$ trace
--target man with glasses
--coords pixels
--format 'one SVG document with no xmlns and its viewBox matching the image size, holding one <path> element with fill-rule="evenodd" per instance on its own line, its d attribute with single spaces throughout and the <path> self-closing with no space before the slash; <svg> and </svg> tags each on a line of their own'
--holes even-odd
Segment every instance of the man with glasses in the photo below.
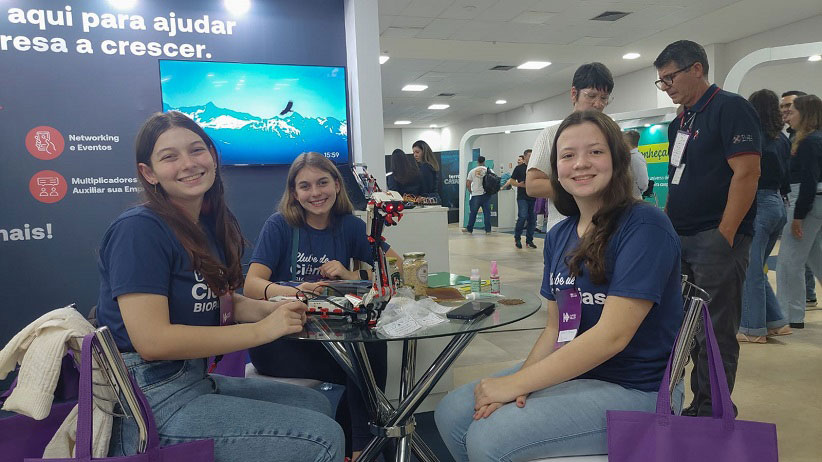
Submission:
<svg viewBox="0 0 822 462">
<path fill-rule="evenodd" d="M 798 187 L 790 187 L 801 182 L 801 166 L 796 156 L 789 156 L 788 162 L 789 166 L 789 175 L 780 191 L 790 207 L 794 204 L 798 193 Z M 782 93 L 779 106 L 782 117 L 782 121 L 787 125 L 786 132 L 792 142 L 796 132 L 788 125 L 788 118 L 793 114 L 793 102 L 797 97 L 807 95 L 802 91 L 793 90 Z M 817 306 L 817 300 L 815 288 L 815 278 L 813 272 L 806 264 L 805 269 L 806 301 L 806 307 L 813 307 Z"/>
<path fill-rule="evenodd" d="M 551 170 L 550 161 L 551 147 L 559 124 L 544 128 L 537 137 L 527 169 L 525 185 L 528 196 L 535 198 L 548 198 L 548 205 L 546 219 L 546 233 L 566 216 L 561 215 L 553 204 L 551 197 L 553 193 L 549 178 Z M 570 93 L 570 98 L 574 111 L 593 109 L 602 112 L 612 100 L 610 95 L 615 85 L 611 73 L 606 66 L 598 62 L 581 65 L 575 72 Z"/>
<path fill-rule="evenodd" d="M 689 281 L 706 290 L 711 297 L 710 312 L 729 387 L 733 390 L 740 347 L 735 337 L 740 323 L 742 292 L 753 234 L 753 222 L 756 211 L 754 203 L 760 172 L 761 141 L 758 115 L 749 102 L 739 95 L 724 91 L 707 81 L 708 61 L 704 48 L 695 42 L 683 40 L 669 44 L 654 62 L 659 78 L 654 84 L 685 109 L 669 124 L 669 187 L 666 211 L 680 238 L 682 249 L 682 273 L 688 276 Z M 695 397 L 690 406 L 682 411 L 684 415 L 711 415 L 711 391 L 708 370 L 704 332 L 700 332 L 692 354 L 695 366 L 691 376 L 691 387 Z"/>
</svg>

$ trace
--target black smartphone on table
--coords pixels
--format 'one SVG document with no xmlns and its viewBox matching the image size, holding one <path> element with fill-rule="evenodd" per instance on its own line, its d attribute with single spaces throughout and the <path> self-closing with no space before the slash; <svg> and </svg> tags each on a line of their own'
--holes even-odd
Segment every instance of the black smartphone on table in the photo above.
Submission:
<svg viewBox="0 0 822 462">
<path fill-rule="evenodd" d="M 470 301 L 450 311 L 445 316 L 450 319 L 471 320 L 481 315 L 487 315 L 493 312 L 495 308 L 495 303 L 484 301 Z"/>
</svg>

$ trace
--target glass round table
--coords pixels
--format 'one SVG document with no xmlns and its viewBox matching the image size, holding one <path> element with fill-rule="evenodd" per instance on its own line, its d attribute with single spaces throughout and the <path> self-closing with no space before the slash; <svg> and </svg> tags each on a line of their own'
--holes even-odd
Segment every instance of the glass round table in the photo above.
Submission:
<svg viewBox="0 0 822 462">
<path fill-rule="evenodd" d="M 358 461 L 367 462 L 376 458 L 390 438 L 398 439 L 396 461 L 411 461 L 410 453 L 414 453 L 420 461 L 433 462 L 439 460 L 414 431 L 415 425 L 413 414 L 445 372 L 449 368 L 478 332 L 511 324 L 534 314 L 542 305 L 538 297 L 529 293 L 511 293 L 498 296 L 482 293 L 476 300 L 491 301 L 496 304 L 494 311 L 487 315 L 481 315 L 471 320 L 457 320 L 453 319 L 397 337 L 386 335 L 374 329 L 352 324 L 343 319 L 325 319 L 314 316 L 309 317 L 302 332 L 289 336 L 296 340 L 321 342 L 349 376 L 357 383 L 369 408 L 373 438 L 361 454 Z M 366 342 L 383 342 L 402 341 L 403 345 L 399 400 L 399 405 L 394 407 L 377 385 L 365 348 Z M 453 337 L 419 380 L 415 380 L 416 340 L 435 337 Z M 465 300 L 439 303 L 456 308 L 463 304 Z"/>
</svg>

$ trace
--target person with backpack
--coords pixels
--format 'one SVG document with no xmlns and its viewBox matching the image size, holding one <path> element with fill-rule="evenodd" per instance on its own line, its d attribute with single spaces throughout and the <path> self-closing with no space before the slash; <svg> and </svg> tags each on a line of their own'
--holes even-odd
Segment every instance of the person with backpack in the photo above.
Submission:
<svg viewBox="0 0 822 462">
<path fill-rule="evenodd" d="M 526 172 L 532 149 L 526 149 L 521 157 L 523 158 L 523 163 L 514 168 L 509 183 L 517 187 L 517 199 L 518 215 L 515 228 L 514 240 L 516 248 L 522 249 L 521 237 L 524 229 L 526 232 L 526 246 L 529 248 L 537 248 L 533 241 L 536 221 L 535 204 L 536 199 L 528 195 L 526 191 Z"/>
<path fill-rule="evenodd" d="M 471 195 L 469 203 L 469 221 L 464 231 L 470 234 L 473 230 L 479 208 L 482 207 L 483 211 L 485 232 L 487 234 L 491 232 L 491 212 L 489 202 L 491 197 L 500 190 L 500 179 L 492 170 L 485 166 L 485 156 L 478 156 L 478 166 L 468 172 L 466 183 L 466 188 L 470 190 Z"/>
</svg>

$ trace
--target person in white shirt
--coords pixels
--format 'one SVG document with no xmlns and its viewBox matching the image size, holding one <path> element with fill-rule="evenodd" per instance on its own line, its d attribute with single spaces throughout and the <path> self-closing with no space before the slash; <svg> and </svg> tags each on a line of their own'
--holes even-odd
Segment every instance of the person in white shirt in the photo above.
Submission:
<svg viewBox="0 0 822 462">
<path fill-rule="evenodd" d="M 635 188 L 634 191 L 634 197 L 641 200 L 642 194 L 648 189 L 649 180 L 646 161 L 643 155 L 639 152 L 638 147 L 640 137 L 640 133 L 635 130 L 630 130 L 623 133 L 623 138 L 630 149 L 631 171 L 633 176 Z"/>
<path fill-rule="evenodd" d="M 485 232 L 487 234 L 491 232 L 491 214 L 489 201 L 492 195 L 486 193 L 483 184 L 483 179 L 488 169 L 485 165 L 485 156 L 478 156 L 478 166 L 468 172 L 466 183 L 466 188 L 470 190 L 471 196 L 469 202 L 469 221 L 463 232 L 472 233 L 479 208 L 482 207 L 483 211 Z"/>
<path fill-rule="evenodd" d="M 537 137 L 529 163 L 526 175 L 526 186 L 529 196 L 548 198 L 548 207 L 546 232 L 565 217 L 559 213 L 553 203 L 552 196 L 552 190 L 549 177 L 551 171 L 550 164 L 551 148 L 559 125 L 554 125 L 544 128 Z M 570 96 L 574 111 L 580 111 L 588 109 L 594 109 L 602 112 L 610 102 L 614 83 L 612 75 L 608 68 L 601 63 L 595 62 L 581 65 L 575 72 L 572 81 Z"/>
</svg>

